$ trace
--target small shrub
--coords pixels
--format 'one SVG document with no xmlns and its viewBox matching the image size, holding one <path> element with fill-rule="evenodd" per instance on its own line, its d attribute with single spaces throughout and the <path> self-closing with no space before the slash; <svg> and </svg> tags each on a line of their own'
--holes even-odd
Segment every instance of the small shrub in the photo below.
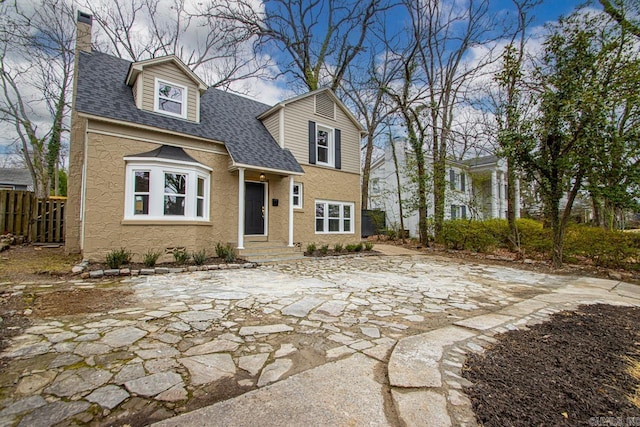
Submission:
<svg viewBox="0 0 640 427">
<path fill-rule="evenodd" d="M 157 261 L 162 254 L 162 251 L 160 251 L 148 250 L 143 256 L 143 262 L 146 267 L 151 268 L 155 266 Z"/>
<path fill-rule="evenodd" d="M 364 249 L 367 251 L 371 251 L 375 245 L 371 242 L 368 241 L 364 243 Z"/>
<path fill-rule="evenodd" d="M 226 263 L 231 263 L 235 261 L 236 261 L 237 257 L 236 251 L 235 250 L 231 244 L 227 244 L 225 247 L 225 254 L 224 259 Z"/>
<path fill-rule="evenodd" d="M 334 252 L 339 253 L 341 253 L 343 250 L 343 245 L 340 243 L 336 243 L 334 246 Z"/>
<path fill-rule="evenodd" d="M 183 248 L 174 248 L 172 252 L 174 258 L 174 262 L 179 265 L 181 265 L 185 264 L 189 261 L 190 257 L 190 254 Z"/>
<path fill-rule="evenodd" d="M 125 264 L 130 264 L 131 260 L 132 253 L 124 248 L 119 249 L 110 251 L 106 256 L 106 264 L 112 269 L 116 269 Z"/>
<path fill-rule="evenodd" d="M 320 246 L 320 250 L 321 254 L 326 255 L 328 252 L 329 246 L 327 244 Z"/>
<path fill-rule="evenodd" d="M 194 253 L 193 252 L 192 257 L 194 264 L 200 266 L 204 264 L 206 260 L 206 251 L 207 250 L 203 249 Z"/>
<path fill-rule="evenodd" d="M 355 252 L 361 252 L 363 248 L 363 244 L 360 242 L 355 245 Z"/>
<path fill-rule="evenodd" d="M 306 252 L 310 254 L 312 254 L 316 251 L 317 247 L 315 243 L 309 243 L 306 248 Z"/>
<path fill-rule="evenodd" d="M 237 255 L 232 245 L 228 243 L 224 245 L 218 241 L 215 248 L 216 254 L 217 257 L 222 259 L 228 263 L 235 261 L 237 259 Z"/>
<path fill-rule="evenodd" d="M 397 231 L 395 229 L 387 228 L 385 231 L 385 233 L 388 239 L 393 241 L 397 239 L 398 235 Z"/>
<path fill-rule="evenodd" d="M 347 244 L 345 247 L 345 249 L 349 252 L 355 252 L 356 250 L 357 245 L 355 244 Z"/>
</svg>

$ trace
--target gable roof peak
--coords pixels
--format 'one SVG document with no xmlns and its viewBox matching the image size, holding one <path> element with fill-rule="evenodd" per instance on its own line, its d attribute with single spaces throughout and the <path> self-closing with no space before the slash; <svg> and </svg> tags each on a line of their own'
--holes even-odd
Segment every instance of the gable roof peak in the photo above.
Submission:
<svg viewBox="0 0 640 427">
<path fill-rule="evenodd" d="M 126 79 L 126 84 L 129 86 L 133 86 L 136 78 L 142 72 L 143 68 L 147 66 L 163 64 L 163 63 L 170 62 L 174 64 L 197 85 L 201 94 L 205 92 L 208 88 L 207 84 L 201 79 L 178 57 L 174 54 L 168 55 L 135 62 L 131 62 Z"/>
<path fill-rule="evenodd" d="M 327 93 L 332 99 L 354 124 L 357 127 L 361 134 L 367 134 L 366 130 L 349 109 L 336 95 L 334 91 L 329 87 L 324 87 L 287 99 L 283 100 L 259 115 L 257 119 L 263 119 L 269 116 L 275 112 L 283 108 L 287 105 L 309 97 L 317 95 L 321 93 Z"/>
</svg>

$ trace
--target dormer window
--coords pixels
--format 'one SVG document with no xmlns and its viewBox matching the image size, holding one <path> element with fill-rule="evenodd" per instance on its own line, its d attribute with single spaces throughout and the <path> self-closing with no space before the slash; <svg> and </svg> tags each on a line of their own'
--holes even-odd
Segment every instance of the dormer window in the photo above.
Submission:
<svg viewBox="0 0 640 427">
<path fill-rule="evenodd" d="M 160 113 L 175 116 L 182 118 L 187 118 L 186 110 L 187 88 L 184 86 L 158 79 L 155 79 L 155 101 L 154 110 Z"/>
</svg>

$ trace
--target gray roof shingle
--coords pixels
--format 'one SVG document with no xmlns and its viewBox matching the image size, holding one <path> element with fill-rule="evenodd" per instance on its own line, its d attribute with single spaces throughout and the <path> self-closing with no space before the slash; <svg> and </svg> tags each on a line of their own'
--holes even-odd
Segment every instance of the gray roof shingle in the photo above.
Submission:
<svg viewBox="0 0 640 427">
<path fill-rule="evenodd" d="M 33 182 L 32 178 L 28 169 L 12 168 L 0 168 L 0 184 L 18 185 L 25 186 L 32 186 Z"/>
<path fill-rule="evenodd" d="M 281 148 L 269 133 L 257 116 L 270 108 L 270 106 L 244 97 L 212 88 L 208 89 L 201 97 L 200 124 L 152 112 L 138 109 L 135 104 L 131 87 L 127 86 L 125 81 L 131 62 L 99 52 L 81 52 L 78 63 L 78 80 L 77 85 L 76 110 L 87 114 L 154 127 L 212 140 L 223 142 L 235 163 L 284 171 L 302 173 L 303 169 L 290 152 Z"/>
</svg>

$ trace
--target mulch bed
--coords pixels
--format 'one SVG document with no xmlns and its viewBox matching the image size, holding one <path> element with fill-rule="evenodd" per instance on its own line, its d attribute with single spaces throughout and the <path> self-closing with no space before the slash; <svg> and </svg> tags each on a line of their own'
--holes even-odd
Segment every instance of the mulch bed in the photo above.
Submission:
<svg viewBox="0 0 640 427">
<path fill-rule="evenodd" d="M 640 418 L 631 418 L 636 424 L 628 424 L 628 417 L 640 417 L 640 307 L 620 307 L 600 304 L 580 307 L 574 312 L 563 312 L 553 315 L 549 322 L 532 326 L 529 330 L 513 331 L 496 336 L 498 343 L 490 347 L 482 354 L 471 354 L 463 369 L 463 376 L 475 385 L 464 390 L 470 398 L 479 423 L 486 426 L 554 426 L 603 425 L 640 425 Z"/>
</svg>

